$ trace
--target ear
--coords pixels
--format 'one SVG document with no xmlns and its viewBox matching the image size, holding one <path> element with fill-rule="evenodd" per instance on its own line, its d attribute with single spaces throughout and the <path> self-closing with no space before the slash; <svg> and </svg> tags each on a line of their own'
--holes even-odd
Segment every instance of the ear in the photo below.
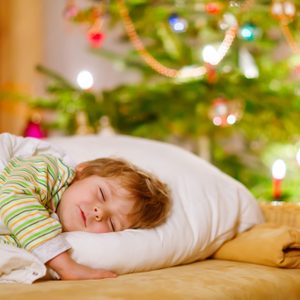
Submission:
<svg viewBox="0 0 300 300">
<path fill-rule="evenodd" d="M 84 170 L 87 165 L 86 163 L 81 163 L 79 164 L 75 167 L 76 177 L 79 177 L 80 176 L 82 171 Z"/>
</svg>

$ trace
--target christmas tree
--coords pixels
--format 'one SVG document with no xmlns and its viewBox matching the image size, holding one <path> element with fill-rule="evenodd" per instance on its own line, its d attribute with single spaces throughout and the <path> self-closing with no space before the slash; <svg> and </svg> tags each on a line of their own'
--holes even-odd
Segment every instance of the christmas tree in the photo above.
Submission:
<svg viewBox="0 0 300 300">
<path fill-rule="evenodd" d="M 34 105 L 54 109 L 59 114 L 55 126 L 71 134 L 76 132 L 78 118 L 83 115 L 92 133 L 97 131 L 101 117 L 108 117 L 114 130 L 120 133 L 168 141 L 179 144 L 208 159 L 219 168 L 244 183 L 258 198 L 271 199 L 278 198 L 296 201 L 300 194 L 299 183 L 300 168 L 296 159 L 299 146 L 298 124 L 300 103 L 299 93 L 300 59 L 299 22 L 297 17 L 300 8 L 295 2 L 279 0 L 269 1 L 249 1 L 149 0 L 116 0 L 112 1 L 87 1 L 87 7 L 79 9 L 74 1 L 66 2 L 65 16 L 68 20 L 87 25 L 87 42 L 91 45 L 92 54 L 107 57 L 113 64 L 139 72 L 141 80 L 136 84 L 124 85 L 98 93 L 85 89 L 79 89 L 51 71 L 42 67 L 38 68 L 52 79 L 48 87 L 49 97 L 44 99 L 35 99 Z M 119 38 L 125 43 L 130 42 L 132 46 L 128 52 L 120 55 L 102 46 L 104 36 L 110 34 L 110 28 L 121 23 L 125 33 Z M 286 172 L 272 179 L 271 168 L 277 158 L 287 168 Z M 278 189 L 283 176 L 283 194 Z M 272 180 L 277 190 L 272 192 Z"/>
</svg>

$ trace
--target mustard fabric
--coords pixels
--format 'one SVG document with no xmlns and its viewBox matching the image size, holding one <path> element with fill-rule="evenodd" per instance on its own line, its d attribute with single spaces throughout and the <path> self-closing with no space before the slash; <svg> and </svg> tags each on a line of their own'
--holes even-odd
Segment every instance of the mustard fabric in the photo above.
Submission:
<svg viewBox="0 0 300 300">
<path fill-rule="evenodd" d="M 11 284 L 2 285 L 0 289 L 0 299 L 29 300 L 51 300 L 55 299 L 64 300 L 118 300 L 122 299 L 139 300 L 175 300 L 180 299 L 223 300 L 258 300 L 277 299 L 300 300 L 300 269 L 285 269 L 275 268 L 259 265 L 236 262 L 217 260 L 212 259 L 187 265 L 148 272 L 124 275 L 114 279 L 83 281 L 47 281 L 34 283 L 33 285 Z"/>
<path fill-rule="evenodd" d="M 259 203 L 265 218 L 265 221 L 268 222 L 280 225 L 286 225 L 288 226 L 300 228 L 300 202 L 290 203 L 279 201 L 274 201 L 272 202 L 261 202 Z"/>
<path fill-rule="evenodd" d="M 238 235 L 233 239 L 223 244 L 217 252 L 212 256 L 217 259 L 221 259 L 246 262 L 276 267 L 291 268 L 300 268 L 300 229 L 297 228 L 269 223 L 256 225 L 249 230 Z"/>
<path fill-rule="evenodd" d="M 179 299 L 224 300 L 279 300 L 283 299 L 294 300 L 300 300 L 300 269 L 286 269 L 247 263 L 215 259 L 209 259 L 204 261 L 182 266 L 147 272 L 124 275 L 114 279 L 83 281 L 45 281 L 37 282 L 32 285 L 12 284 L 7 284 L 0 286 L 0 299 L 29 300 L 51 300 L 55 299 L 64 300 L 122 300 L 175 300 Z M 297 225 L 300 216 L 299 211 L 286 206 L 279 208 L 268 205 L 263 208 L 267 221 L 276 219 L 277 224 Z M 255 250 L 257 254 L 261 249 L 259 245 Z M 292 217 L 285 216 L 287 212 L 292 213 Z M 283 219 L 280 215 L 280 211 L 285 215 Z M 296 217 L 294 211 L 298 212 Z"/>
</svg>

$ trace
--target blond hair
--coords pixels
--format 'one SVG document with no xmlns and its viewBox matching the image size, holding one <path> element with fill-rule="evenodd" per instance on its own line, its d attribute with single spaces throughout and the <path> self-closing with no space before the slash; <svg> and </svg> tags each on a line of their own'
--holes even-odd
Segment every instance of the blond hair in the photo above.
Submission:
<svg viewBox="0 0 300 300">
<path fill-rule="evenodd" d="M 83 168 L 80 172 L 78 178 L 79 180 L 94 175 L 109 178 L 115 178 L 119 181 L 120 185 L 128 191 L 131 199 L 135 202 L 133 211 L 131 215 L 133 218 L 133 224 L 130 228 L 152 228 L 165 222 L 170 209 L 170 194 L 167 185 L 152 174 L 143 170 L 128 162 L 122 159 L 116 158 L 102 158 L 89 161 L 83 163 Z"/>
</svg>

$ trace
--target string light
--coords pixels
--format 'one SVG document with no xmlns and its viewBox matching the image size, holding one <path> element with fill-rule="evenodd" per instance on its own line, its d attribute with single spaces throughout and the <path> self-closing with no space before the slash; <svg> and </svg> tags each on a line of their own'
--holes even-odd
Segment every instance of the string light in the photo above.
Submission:
<svg viewBox="0 0 300 300">
<path fill-rule="evenodd" d="M 300 53 L 300 49 L 295 40 L 291 32 L 288 24 L 292 21 L 293 21 L 296 14 L 296 9 L 294 3 L 290 1 L 285 0 L 283 1 L 273 0 L 273 2 L 271 8 L 271 13 L 279 22 L 280 27 L 282 32 L 286 39 L 288 44 L 291 49 L 295 54 L 299 54 Z"/>
<path fill-rule="evenodd" d="M 172 14 L 169 18 L 169 22 L 171 29 L 175 32 L 185 32 L 187 28 L 187 21 L 185 19 L 181 18 L 176 14 Z"/>
<path fill-rule="evenodd" d="M 295 40 L 287 24 L 280 22 L 280 27 L 287 41 L 289 46 L 291 49 L 295 54 L 299 54 L 300 53 L 300 49 Z"/>
<path fill-rule="evenodd" d="M 117 0 L 119 7 L 119 11 L 125 27 L 127 33 L 131 42 L 146 63 L 154 70 L 160 74 L 167 77 L 175 78 L 182 75 L 183 71 L 167 67 L 162 64 L 149 53 L 146 49 L 143 43 L 136 30 L 133 22 L 129 14 L 128 9 L 125 3 L 125 0 Z M 215 64 L 219 64 L 225 56 L 229 50 L 237 34 L 238 26 L 237 24 L 232 24 L 226 32 L 224 39 L 220 45 L 218 49 L 218 57 Z M 246 0 L 241 7 L 241 11 L 247 10 L 250 6 L 254 4 L 255 0 Z M 202 74 L 204 66 L 200 66 L 194 68 L 193 74 Z"/>
</svg>

